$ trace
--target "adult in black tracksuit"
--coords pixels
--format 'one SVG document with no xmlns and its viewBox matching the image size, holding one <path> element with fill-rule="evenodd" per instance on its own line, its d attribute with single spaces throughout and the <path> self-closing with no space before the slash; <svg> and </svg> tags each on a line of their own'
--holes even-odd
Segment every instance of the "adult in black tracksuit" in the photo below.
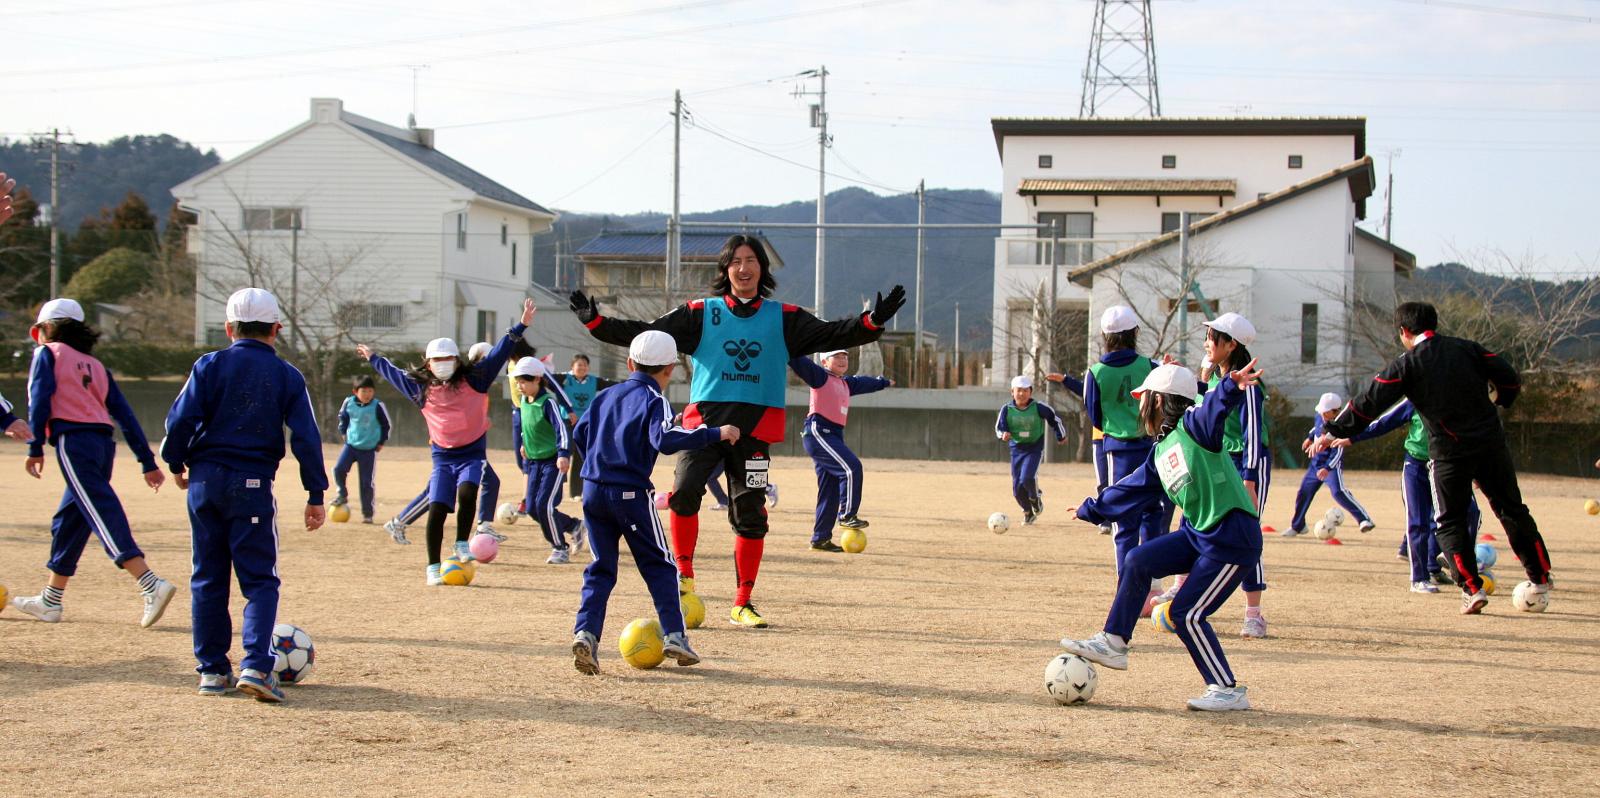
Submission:
<svg viewBox="0 0 1600 798">
<path fill-rule="evenodd" d="M 767 301 L 776 286 L 764 245 L 756 236 L 733 235 L 719 254 L 719 270 L 711 287 L 714 297 L 689 301 L 652 322 L 602 317 L 594 300 L 577 291 L 571 295 L 572 309 L 596 339 L 624 347 L 645 330 L 659 330 L 672 335 L 679 352 L 689 356 L 693 365 L 690 402 L 683 410 L 683 427 L 734 425 L 742 433 L 737 443 L 722 442 L 680 454 L 670 497 L 672 545 L 680 572 L 680 592 L 693 593 L 693 555 L 698 536 L 698 514 L 709 474 L 720 463 L 726 468 L 731 496 L 729 514 L 736 536 L 734 550 L 737 589 L 729 621 L 738 625 L 761 628 L 768 624 L 751 606 L 750 597 L 760 564 L 768 525 L 765 506 L 770 444 L 782 442 L 785 432 L 785 392 L 789 359 L 817 352 L 855 347 L 879 339 L 884 325 L 905 302 L 904 288 L 896 285 L 886 298 L 880 294 L 873 310 L 843 320 L 823 321 L 797 306 Z"/>
<path fill-rule="evenodd" d="M 1438 522 L 1437 541 L 1460 575 L 1464 594 L 1463 614 L 1477 614 L 1487 602 L 1476 563 L 1473 538 L 1467 523 L 1474 481 L 1485 495 L 1531 581 L 1541 592 L 1548 591 L 1550 560 L 1536 524 L 1522 498 L 1496 404 L 1509 409 L 1520 391 L 1519 375 L 1511 365 L 1476 342 L 1437 334 L 1437 310 L 1427 303 L 1406 302 L 1395 310 L 1400 339 L 1407 351 L 1393 361 L 1327 427 L 1316 445 L 1318 452 L 1337 438 L 1351 438 L 1403 397 L 1410 399 L 1429 433 L 1430 477 Z"/>
</svg>

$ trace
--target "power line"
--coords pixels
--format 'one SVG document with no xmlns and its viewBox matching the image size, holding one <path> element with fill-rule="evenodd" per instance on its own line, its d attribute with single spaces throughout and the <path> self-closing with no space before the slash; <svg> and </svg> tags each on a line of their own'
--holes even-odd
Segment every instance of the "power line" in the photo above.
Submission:
<svg viewBox="0 0 1600 798">
<path fill-rule="evenodd" d="M 642 149 L 672 124 L 667 122 L 658 127 L 637 145 L 602 171 L 573 189 L 552 200 L 551 205 L 555 204 L 586 188 L 609 174 Z"/>
<path fill-rule="evenodd" d="M 1491 6 L 1474 3 L 1456 2 L 1449 0 L 1396 0 L 1407 4 L 1430 6 L 1494 14 L 1590 24 L 1600 24 L 1600 18 L 1534 10 L 1508 8 L 1499 6 Z"/>
</svg>

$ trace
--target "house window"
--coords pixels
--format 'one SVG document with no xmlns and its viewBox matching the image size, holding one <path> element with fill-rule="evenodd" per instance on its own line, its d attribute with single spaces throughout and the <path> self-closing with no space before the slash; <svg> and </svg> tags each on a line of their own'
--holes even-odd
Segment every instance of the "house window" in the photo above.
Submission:
<svg viewBox="0 0 1600 798">
<path fill-rule="evenodd" d="M 243 209 L 243 222 L 245 230 L 254 231 L 305 229 L 302 224 L 303 209 L 291 207 L 248 207 Z"/>
<path fill-rule="evenodd" d="M 1043 169 L 1051 169 L 1053 166 L 1053 155 L 1038 155 L 1038 168 Z"/>
<path fill-rule="evenodd" d="M 1301 169 L 1303 166 L 1303 157 L 1300 155 L 1288 155 L 1288 169 Z"/>
<path fill-rule="evenodd" d="M 515 277 L 517 274 L 517 266 L 518 262 L 517 255 L 517 251 L 518 247 L 516 242 L 511 242 L 511 257 L 510 261 L 511 265 L 511 276 Z"/>
<path fill-rule="evenodd" d="M 1179 230 L 1181 222 L 1181 214 L 1176 212 L 1162 212 L 1161 219 L 1160 230 L 1162 234 L 1173 232 Z"/>
<path fill-rule="evenodd" d="M 351 303 L 342 307 L 340 311 L 347 328 L 391 329 L 403 326 L 404 318 L 404 307 L 399 304 L 365 303 Z"/>
<path fill-rule="evenodd" d="M 1092 239 L 1094 235 L 1094 214 L 1086 212 L 1039 212 L 1037 216 L 1037 223 L 1048 226 L 1037 234 L 1042 238 L 1050 239 L 1059 234 L 1064 239 Z M 1093 259 L 1093 244 L 1089 242 L 1063 242 L 1061 265 L 1080 265 Z M 1037 254 L 1038 263 L 1044 265 L 1054 263 L 1050 244 L 1040 243 Z"/>
<path fill-rule="evenodd" d="M 489 341 L 496 337 L 497 327 L 497 312 L 492 310 L 479 310 L 476 314 L 476 341 Z"/>
<path fill-rule="evenodd" d="M 502 223 L 500 230 L 500 241 L 503 247 L 508 244 L 508 224 Z"/>
<path fill-rule="evenodd" d="M 467 221 L 465 213 L 458 213 L 456 219 L 457 223 L 456 228 L 456 246 L 458 250 L 465 250 L 467 247 Z"/>
<path fill-rule="evenodd" d="M 1172 169 L 1176 168 L 1177 159 L 1175 155 L 1163 155 L 1161 161 L 1161 165 L 1163 169 Z"/>
<path fill-rule="evenodd" d="M 206 329 L 205 339 L 207 347 L 226 347 L 230 345 L 231 340 L 227 334 L 225 327 L 211 327 Z"/>
<path fill-rule="evenodd" d="M 1319 308 L 1317 303 L 1303 303 L 1301 317 L 1301 360 L 1302 364 L 1313 364 L 1317 362 L 1317 341 Z"/>
</svg>

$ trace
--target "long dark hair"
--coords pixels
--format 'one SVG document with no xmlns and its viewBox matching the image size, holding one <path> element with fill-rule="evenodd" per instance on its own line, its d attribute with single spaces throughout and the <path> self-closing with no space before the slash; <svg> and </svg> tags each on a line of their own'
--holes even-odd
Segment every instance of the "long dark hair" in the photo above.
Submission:
<svg viewBox="0 0 1600 798">
<path fill-rule="evenodd" d="M 425 358 L 420 364 L 410 369 L 407 373 L 413 380 L 425 386 L 434 386 L 438 385 L 453 386 L 458 385 L 466 380 L 474 366 L 468 363 L 458 355 L 456 359 L 457 367 L 449 380 L 441 381 L 434 375 L 429 367 L 429 360 Z"/>
<path fill-rule="evenodd" d="M 1194 405 L 1194 398 L 1178 394 L 1161 393 L 1162 400 L 1158 410 L 1155 400 L 1156 392 L 1150 392 L 1144 395 L 1148 398 L 1141 401 L 1139 411 L 1141 425 L 1146 432 L 1159 441 L 1176 428 L 1185 412 Z"/>
<path fill-rule="evenodd" d="M 1228 363 L 1213 364 L 1214 368 L 1218 369 L 1224 374 L 1238 370 L 1249 364 L 1253 358 L 1246 346 L 1237 342 L 1229 335 L 1214 328 L 1207 328 L 1207 335 L 1215 341 L 1228 342 L 1233 342 L 1237 344 L 1230 354 Z"/>
<path fill-rule="evenodd" d="M 1137 348 L 1138 327 L 1114 333 L 1103 333 L 1103 351 L 1107 353 L 1117 351 Z"/>
<path fill-rule="evenodd" d="M 728 277 L 728 269 L 738 248 L 742 246 L 749 246 L 755 254 L 760 266 L 758 296 L 765 298 L 771 296 L 777 285 L 771 273 L 770 261 L 765 247 L 760 237 L 744 234 L 735 234 L 728 238 L 718 256 L 718 272 L 711 285 L 711 291 L 718 296 L 724 296 L 732 293 L 731 282 Z"/>
<path fill-rule="evenodd" d="M 90 354 L 101 334 L 83 322 L 73 319 L 53 319 L 35 325 L 39 330 L 41 340 L 45 342 L 57 342 L 62 343 L 84 354 Z"/>
</svg>

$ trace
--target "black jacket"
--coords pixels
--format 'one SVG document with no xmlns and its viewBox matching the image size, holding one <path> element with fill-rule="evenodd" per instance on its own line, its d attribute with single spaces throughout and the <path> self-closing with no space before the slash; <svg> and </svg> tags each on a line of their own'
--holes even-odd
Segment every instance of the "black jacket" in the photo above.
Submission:
<svg viewBox="0 0 1600 798">
<path fill-rule="evenodd" d="M 1326 430 L 1338 438 L 1349 438 L 1360 432 L 1403 397 L 1409 399 L 1421 417 L 1430 437 L 1430 456 L 1435 460 L 1474 455 L 1488 447 L 1504 445 L 1504 430 L 1495 405 L 1510 408 L 1521 388 L 1517 371 L 1503 359 L 1472 340 L 1432 334 L 1390 363 L 1360 395 L 1351 401 L 1336 419 L 1326 425 Z M 1488 391 L 1492 385 L 1497 397 L 1492 402 Z"/>
</svg>

